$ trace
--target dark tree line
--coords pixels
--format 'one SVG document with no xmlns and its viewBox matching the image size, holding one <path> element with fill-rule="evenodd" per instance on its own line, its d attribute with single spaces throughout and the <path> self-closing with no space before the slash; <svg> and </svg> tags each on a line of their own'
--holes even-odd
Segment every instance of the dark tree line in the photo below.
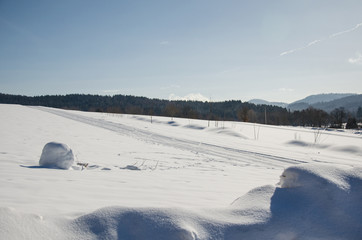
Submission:
<svg viewBox="0 0 362 240">
<path fill-rule="evenodd" d="M 304 110 L 291 112 L 289 117 L 289 122 L 296 126 L 303 126 L 320 127 L 325 126 L 329 124 L 331 120 L 329 114 L 322 110 L 311 108 L 309 108 Z"/>
<path fill-rule="evenodd" d="M 233 101 L 215 102 L 185 101 L 172 101 L 157 99 L 151 99 L 144 97 L 121 95 L 108 96 L 79 94 L 59 95 L 48 95 L 31 97 L 27 96 L 4 94 L 0 94 L 0 103 L 43 106 L 58 108 L 87 111 L 117 113 L 146 115 L 176 117 L 223 121 L 239 121 L 259 123 L 265 123 L 275 125 L 286 125 L 305 126 L 320 127 L 324 126 L 341 127 L 343 123 L 350 122 L 349 126 L 356 127 L 357 121 L 362 121 L 362 108 L 359 106 L 357 113 L 349 113 L 342 109 L 336 109 L 329 114 L 322 110 L 310 108 L 300 111 L 291 112 L 284 108 L 266 105 L 256 105 L 251 103 L 232 100 Z"/>
<path fill-rule="evenodd" d="M 331 128 L 343 128 L 343 124 L 346 123 L 346 129 L 358 129 L 358 122 L 362 122 L 362 109 L 360 106 L 357 112 L 353 113 L 346 111 L 343 107 L 334 109 L 330 114 L 322 110 L 316 109 L 311 107 L 305 110 L 292 112 L 290 116 L 291 117 L 290 121 L 293 125 L 300 126 L 305 126 L 318 127 L 327 126 Z"/>
</svg>

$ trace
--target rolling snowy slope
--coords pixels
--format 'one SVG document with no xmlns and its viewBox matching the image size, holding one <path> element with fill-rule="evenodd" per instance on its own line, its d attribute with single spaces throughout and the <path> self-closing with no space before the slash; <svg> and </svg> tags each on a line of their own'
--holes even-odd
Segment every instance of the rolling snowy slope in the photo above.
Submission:
<svg viewBox="0 0 362 240">
<path fill-rule="evenodd" d="M 362 191 L 361 187 L 362 135 L 357 131 L 345 132 L 233 122 L 221 122 L 171 118 L 71 111 L 39 107 L 27 107 L 16 105 L 0 105 L 0 176 L 0 239 L 24 239 L 28 238 L 53 239 L 244 239 L 261 239 L 269 236 L 273 239 L 358 239 L 361 233 L 361 214 L 353 209 L 361 209 Z M 67 144 L 72 150 L 76 158 L 71 170 L 64 170 L 39 167 L 39 161 L 44 145 L 54 141 Z M 76 163 L 88 163 L 88 167 L 83 170 Z M 342 199 L 347 200 L 347 205 L 340 207 Z M 306 207 L 320 210 L 314 212 Z M 279 186 L 280 175 L 282 180 Z"/>
</svg>

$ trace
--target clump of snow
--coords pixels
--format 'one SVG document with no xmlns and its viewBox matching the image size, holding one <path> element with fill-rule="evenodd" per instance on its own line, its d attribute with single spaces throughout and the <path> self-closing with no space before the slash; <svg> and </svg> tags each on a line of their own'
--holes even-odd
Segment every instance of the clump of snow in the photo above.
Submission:
<svg viewBox="0 0 362 240">
<path fill-rule="evenodd" d="M 68 145 L 62 143 L 54 142 L 48 142 L 44 147 L 39 161 L 39 165 L 45 167 L 51 168 L 68 169 L 71 167 L 74 162 L 74 156 L 72 151 Z"/>
</svg>

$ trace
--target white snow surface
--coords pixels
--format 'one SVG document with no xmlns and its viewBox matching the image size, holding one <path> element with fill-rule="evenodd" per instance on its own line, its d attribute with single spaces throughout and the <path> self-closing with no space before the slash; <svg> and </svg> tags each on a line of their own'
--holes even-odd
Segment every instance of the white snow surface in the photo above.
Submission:
<svg viewBox="0 0 362 240">
<path fill-rule="evenodd" d="M 43 167 L 51 168 L 68 169 L 73 165 L 74 161 L 74 156 L 72 151 L 69 146 L 63 143 L 53 142 L 48 142 L 44 147 L 39 161 L 39 165 Z"/>
<path fill-rule="evenodd" d="M 362 136 L 360 131 L 330 131 L 325 129 L 261 125 L 249 123 L 208 121 L 159 117 L 139 116 L 130 115 L 82 112 L 39 107 L 0 104 L 0 188 L 0 239 L 187 239 L 274 239 L 278 240 L 305 239 L 362 239 Z M 43 146 L 50 142 L 63 143 L 75 156 L 73 165 L 66 172 L 60 169 L 39 167 Z M 86 169 L 79 165 L 89 163 Z"/>
</svg>

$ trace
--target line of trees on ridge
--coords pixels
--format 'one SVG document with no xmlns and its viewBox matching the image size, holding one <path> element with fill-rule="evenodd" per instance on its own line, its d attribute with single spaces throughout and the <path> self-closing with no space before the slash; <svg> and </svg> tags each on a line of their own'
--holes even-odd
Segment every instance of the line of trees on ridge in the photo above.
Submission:
<svg viewBox="0 0 362 240">
<path fill-rule="evenodd" d="M 304 110 L 291 112 L 284 108 L 276 106 L 264 105 L 256 105 L 251 103 L 234 100 L 219 102 L 181 101 L 173 101 L 125 95 L 106 96 L 85 94 L 53 95 L 35 96 L 33 97 L 0 93 L 0 103 L 42 106 L 66 109 L 86 111 L 115 113 L 132 114 L 175 117 L 223 121 L 238 121 L 258 123 L 265 123 L 273 125 L 294 125 L 292 126 L 330 127 L 341 128 L 343 123 L 347 123 L 347 128 L 357 128 L 357 122 L 362 121 L 362 107 L 358 108 L 357 112 L 353 113 L 346 111 L 342 108 L 335 109 L 330 113 L 318 109 L 310 108 Z"/>
</svg>

